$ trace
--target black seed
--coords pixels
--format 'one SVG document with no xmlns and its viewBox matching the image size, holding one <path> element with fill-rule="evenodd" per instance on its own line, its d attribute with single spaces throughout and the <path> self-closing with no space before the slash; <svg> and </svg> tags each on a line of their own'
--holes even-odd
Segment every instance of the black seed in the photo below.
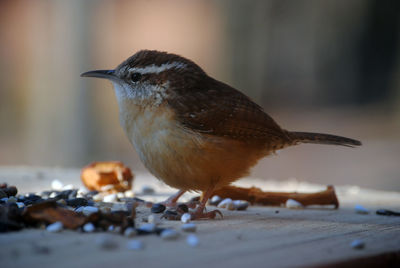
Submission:
<svg viewBox="0 0 400 268">
<path fill-rule="evenodd" d="M 178 210 L 180 210 L 184 212 L 185 213 L 187 213 L 189 210 L 187 205 L 185 204 L 179 204 L 178 206 Z"/>
<path fill-rule="evenodd" d="M 378 215 L 391 216 L 400 216 L 400 212 L 397 212 L 385 209 L 380 209 L 376 211 L 377 216 Z"/>
<path fill-rule="evenodd" d="M 68 206 L 76 207 L 81 206 L 85 206 L 89 203 L 88 202 L 85 198 L 71 198 L 73 199 L 69 199 L 66 201 Z"/>
<path fill-rule="evenodd" d="M 14 186 L 10 186 L 10 187 L 2 189 L 8 196 L 8 197 L 13 196 L 15 196 L 16 195 L 18 191 L 16 187 Z"/>
<path fill-rule="evenodd" d="M 154 213 L 163 213 L 161 212 L 165 211 L 166 207 L 162 204 L 158 203 L 155 204 L 154 203 L 151 209 L 151 212 Z"/>
</svg>

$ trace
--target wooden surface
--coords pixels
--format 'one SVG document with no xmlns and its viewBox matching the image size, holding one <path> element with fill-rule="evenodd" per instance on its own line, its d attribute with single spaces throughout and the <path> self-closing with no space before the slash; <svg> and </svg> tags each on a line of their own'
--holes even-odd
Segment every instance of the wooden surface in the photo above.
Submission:
<svg viewBox="0 0 400 268">
<path fill-rule="evenodd" d="M 0 234 L 0 259 L 3 267 L 145 267 L 301 267 L 339 265 L 360 258 L 367 258 L 386 253 L 399 262 L 400 242 L 400 217 L 391 217 L 375 215 L 375 210 L 381 208 L 400 210 L 400 193 L 375 191 L 346 186 L 336 187 L 341 207 L 337 210 L 329 208 L 309 208 L 301 210 L 291 210 L 280 207 L 260 207 L 252 206 L 246 211 L 229 211 L 223 210 L 224 218 L 217 220 L 197 221 L 197 234 L 201 244 L 196 248 L 190 248 L 185 242 L 187 234 L 183 233 L 176 241 L 164 241 L 155 235 L 136 237 L 144 242 L 145 248 L 141 251 L 129 251 L 124 244 L 130 239 L 117 235 L 113 235 L 120 247 L 114 250 L 101 250 L 95 242 L 100 233 L 86 234 L 70 231 L 54 234 L 41 230 L 26 230 L 19 232 Z M 3 167 L 0 171 L 0 180 L 15 185 L 24 192 L 50 189 L 51 180 L 57 178 L 66 183 L 72 183 L 79 187 L 79 170 L 46 169 Z M 255 179 L 245 179 L 237 184 L 244 186 L 256 185 L 264 190 L 314 192 L 326 187 L 293 181 L 278 182 Z M 163 185 L 146 174 L 139 174 L 134 184 L 134 190 L 139 192 L 142 185 L 152 185 L 156 190 L 156 195 L 142 196 L 148 200 L 161 200 L 174 190 Z M 354 204 L 361 204 L 372 211 L 367 215 L 355 214 Z M 358 250 L 350 248 L 350 243 L 355 239 L 362 239 L 366 245 L 364 249 Z M 179 231 L 180 222 L 163 221 L 161 226 L 174 227 Z M 141 207 L 138 222 L 149 214 L 149 209 Z M 34 249 L 43 245 L 50 249 L 49 253 L 41 254 Z"/>
</svg>

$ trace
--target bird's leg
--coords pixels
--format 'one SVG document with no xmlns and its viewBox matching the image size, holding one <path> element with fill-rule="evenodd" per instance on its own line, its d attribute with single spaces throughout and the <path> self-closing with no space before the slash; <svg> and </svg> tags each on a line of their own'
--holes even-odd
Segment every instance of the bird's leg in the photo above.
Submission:
<svg viewBox="0 0 400 268">
<path fill-rule="evenodd" d="M 163 202 L 161 203 L 168 207 L 175 207 L 177 206 L 177 202 L 180 197 L 187 191 L 184 190 L 179 190 L 179 191 L 171 196 Z"/>
<path fill-rule="evenodd" d="M 218 210 L 208 211 L 210 212 L 204 212 L 205 206 L 208 200 L 211 196 L 213 193 L 214 187 L 210 187 L 207 191 L 203 193 L 203 197 L 201 202 L 197 208 L 192 214 L 191 212 L 191 218 L 192 220 L 199 219 L 214 219 L 218 214 L 222 217 L 223 217 L 222 213 Z"/>
</svg>

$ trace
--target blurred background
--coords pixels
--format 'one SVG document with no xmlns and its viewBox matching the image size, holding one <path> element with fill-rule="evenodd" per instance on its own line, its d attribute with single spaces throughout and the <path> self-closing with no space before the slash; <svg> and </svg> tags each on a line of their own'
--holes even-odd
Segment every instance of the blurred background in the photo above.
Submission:
<svg viewBox="0 0 400 268">
<path fill-rule="evenodd" d="M 400 1 L 357 0 L 239 1 L 140 1 L 8 0 L 0 3 L 0 165 L 24 165 L 74 167 L 79 168 L 93 161 L 119 160 L 139 171 L 145 170 L 119 125 L 117 105 L 111 83 L 104 80 L 80 78 L 80 73 L 88 70 L 113 68 L 140 49 L 154 49 L 177 53 L 195 61 L 210 75 L 231 85 L 245 93 L 264 108 L 284 129 L 333 133 L 362 140 L 363 146 L 357 149 L 312 145 L 301 145 L 280 151 L 279 155 L 265 158 L 254 168 L 252 176 L 269 179 L 285 180 L 293 177 L 299 180 L 328 184 L 347 184 L 373 188 L 400 191 L 400 55 L 399 51 L 400 23 Z"/>
</svg>

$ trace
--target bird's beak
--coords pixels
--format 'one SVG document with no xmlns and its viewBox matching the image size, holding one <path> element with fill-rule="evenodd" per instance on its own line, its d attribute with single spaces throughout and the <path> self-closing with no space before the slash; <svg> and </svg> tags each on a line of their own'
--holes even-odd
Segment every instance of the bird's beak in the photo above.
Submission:
<svg viewBox="0 0 400 268">
<path fill-rule="evenodd" d="M 89 77 L 102 78 L 111 79 L 111 80 L 116 78 L 115 74 L 115 70 L 95 70 L 93 71 L 89 71 L 81 74 L 80 76 L 83 77 Z"/>
</svg>

